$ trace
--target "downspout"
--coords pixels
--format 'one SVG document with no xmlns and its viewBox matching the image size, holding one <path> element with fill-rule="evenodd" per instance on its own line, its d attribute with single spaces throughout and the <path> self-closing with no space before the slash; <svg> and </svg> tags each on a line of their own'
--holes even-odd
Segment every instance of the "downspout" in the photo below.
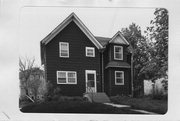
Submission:
<svg viewBox="0 0 180 121">
<path fill-rule="evenodd" d="M 102 56 L 100 57 L 102 57 L 101 60 L 101 65 L 102 63 L 101 68 L 102 72 L 101 76 L 102 82 L 102 92 L 104 92 L 104 54 L 103 56 L 105 48 L 102 48 L 100 51 Z"/>
<path fill-rule="evenodd" d="M 132 97 L 134 97 L 134 87 L 133 82 L 134 78 L 134 74 L 133 61 L 134 52 L 132 50 L 131 61 L 131 87 L 132 93 Z"/>
<path fill-rule="evenodd" d="M 104 62 L 103 51 L 102 54 L 102 92 L 104 92 Z"/>
</svg>

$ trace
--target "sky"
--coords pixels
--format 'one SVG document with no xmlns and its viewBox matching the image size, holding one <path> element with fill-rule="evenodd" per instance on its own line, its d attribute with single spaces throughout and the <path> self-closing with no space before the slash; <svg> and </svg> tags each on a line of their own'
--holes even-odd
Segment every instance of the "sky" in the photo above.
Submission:
<svg viewBox="0 0 180 121">
<path fill-rule="evenodd" d="M 40 65 L 40 47 L 39 42 L 59 24 L 64 19 L 65 19 L 73 10 L 94 35 L 99 36 L 112 37 L 116 32 L 122 28 L 127 27 L 133 22 L 140 26 L 144 30 L 149 25 L 149 21 L 153 18 L 153 9 L 156 7 L 163 7 L 168 9 L 170 14 L 170 26 L 169 32 L 170 36 L 169 43 L 169 69 L 168 73 L 169 77 L 169 101 L 168 113 L 164 116 L 152 116 L 148 117 L 148 120 L 174 120 L 180 119 L 179 114 L 180 100 L 179 96 L 180 92 L 179 88 L 180 86 L 179 76 L 180 68 L 180 48 L 179 50 L 180 42 L 180 33 L 179 35 L 180 27 L 180 8 L 179 10 L 180 1 L 176 0 L 140 0 L 136 1 L 130 0 L 52 0 L 0 0 L 0 117 L 4 111 L 12 119 L 20 119 L 28 121 L 32 120 L 34 121 L 42 119 L 46 120 L 51 119 L 55 121 L 60 118 L 68 120 L 73 118 L 68 115 L 54 115 L 48 114 L 44 115 L 30 114 L 22 114 L 18 108 L 19 86 L 19 74 L 18 68 L 19 56 L 24 57 L 24 56 L 35 57 L 37 65 Z M 105 120 L 134 119 L 138 120 L 146 119 L 146 116 L 131 115 L 129 118 L 127 115 L 102 115 L 90 116 L 84 115 L 70 115 L 75 119 L 81 120 L 85 119 L 100 120 Z M 71 6 L 85 6 L 82 8 L 77 8 Z M 91 8 L 93 7 L 104 7 L 102 8 Z M 115 8 L 106 8 L 108 7 L 117 7 Z M 88 6 L 88 8 L 84 7 Z M 70 6 L 72 7 L 65 7 Z"/>
</svg>

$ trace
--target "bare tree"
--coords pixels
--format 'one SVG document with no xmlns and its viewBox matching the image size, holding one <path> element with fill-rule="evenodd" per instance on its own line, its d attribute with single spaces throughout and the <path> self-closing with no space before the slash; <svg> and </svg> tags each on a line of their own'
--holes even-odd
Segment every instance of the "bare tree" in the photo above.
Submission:
<svg viewBox="0 0 180 121">
<path fill-rule="evenodd" d="M 19 74 L 20 80 L 20 85 L 23 86 L 24 89 L 27 96 L 28 95 L 29 97 L 28 86 L 28 79 L 29 79 L 33 69 L 35 60 L 33 57 L 32 59 L 25 57 L 27 58 L 19 58 L 19 66 L 20 76 Z"/>
<path fill-rule="evenodd" d="M 20 84 L 21 88 L 23 88 L 25 92 L 25 95 L 32 100 L 30 97 L 32 96 L 34 97 L 33 101 L 37 101 L 37 97 L 38 95 L 40 96 L 44 96 L 44 95 L 46 91 L 46 81 L 44 79 L 44 71 L 37 66 L 34 66 L 35 59 L 33 58 L 29 58 L 25 57 L 27 58 L 19 58 L 19 69 L 20 73 L 19 74 Z"/>
<path fill-rule="evenodd" d="M 40 79 L 40 73 L 43 71 L 41 70 L 40 69 L 35 67 L 35 69 L 34 67 L 31 71 L 30 77 L 32 77 L 34 78 L 30 78 L 27 82 L 28 89 L 30 89 L 32 94 L 34 95 L 34 100 L 37 101 L 37 96 L 39 92 L 39 88 L 41 83 L 42 83 Z"/>
</svg>

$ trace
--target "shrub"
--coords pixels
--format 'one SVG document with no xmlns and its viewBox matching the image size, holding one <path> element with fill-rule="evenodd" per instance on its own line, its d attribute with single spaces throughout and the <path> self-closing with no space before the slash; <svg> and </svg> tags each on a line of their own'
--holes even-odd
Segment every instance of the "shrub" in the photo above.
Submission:
<svg viewBox="0 0 180 121">
<path fill-rule="evenodd" d="M 75 97 L 61 96 L 58 98 L 58 102 L 71 101 L 76 101 L 83 102 L 84 101 L 82 97 L 75 96 Z"/>
<path fill-rule="evenodd" d="M 156 90 L 156 91 L 152 96 L 153 99 L 162 100 L 167 100 L 167 94 L 163 94 L 163 92 L 158 90 Z"/>
<path fill-rule="evenodd" d="M 19 103 L 26 102 L 28 103 L 33 102 L 25 96 L 24 96 L 20 98 L 19 99 Z"/>
<path fill-rule="evenodd" d="M 58 101 L 58 98 L 62 95 L 61 92 L 61 88 L 59 87 L 54 87 L 52 83 L 49 82 L 51 81 L 48 81 L 47 86 L 47 91 L 44 97 L 44 100 L 45 102 L 50 101 L 54 101 L 52 100 L 57 101 Z"/>
</svg>

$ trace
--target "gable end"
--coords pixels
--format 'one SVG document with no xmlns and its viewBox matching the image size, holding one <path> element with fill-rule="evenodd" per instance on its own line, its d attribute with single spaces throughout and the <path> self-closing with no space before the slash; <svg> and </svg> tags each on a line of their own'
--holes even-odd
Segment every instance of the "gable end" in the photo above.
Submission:
<svg viewBox="0 0 180 121">
<path fill-rule="evenodd" d="M 72 21 L 74 21 L 76 24 L 83 32 L 92 42 L 98 49 L 100 49 L 104 47 L 98 42 L 94 36 L 83 23 L 77 16 L 75 13 L 72 13 L 60 24 L 48 35 L 42 40 L 42 43 L 48 44 L 56 35 L 60 32 Z"/>
<path fill-rule="evenodd" d="M 119 30 L 112 38 L 109 42 L 110 43 L 120 44 L 129 45 L 129 43 L 123 36 Z"/>
</svg>

